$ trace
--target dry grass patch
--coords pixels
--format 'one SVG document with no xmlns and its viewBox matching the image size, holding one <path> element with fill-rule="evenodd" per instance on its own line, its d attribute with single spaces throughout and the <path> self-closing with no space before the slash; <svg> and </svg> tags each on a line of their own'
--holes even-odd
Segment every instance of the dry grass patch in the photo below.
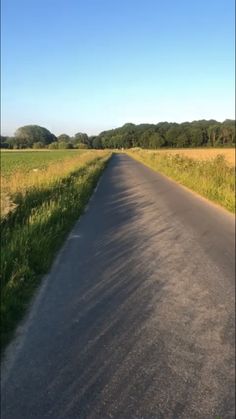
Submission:
<svg viewBox="0 0 236 419">
<path fill-rule="evenodd" d="M 52 161 L 43 158 L 35 162 L 35 157 L 39 151 L 28 152 L 22 151 L 20 161 L 16 164 L 13 158 L 16 152 L 12 151 L 12 161 L 8 159 L 8 165 L 4 166 L 4 157 L 5 151 L 2 157 L 1 184 L 1 216 L 5 216 L 9 211 L 17 205 L 19 194 L 23 196 L 31 190 L 41 190 L 49 187 L 72 172 L 84 166 L 95 158 L 103 157 L 106 153 L 103 151 L 91 151 L 70 153 L 57 151 L 44 151 L 44 155 L 46 153 L 53 157 Z M 8 158 L 10 152 L 8 152 Z"/>
<path fill-rule="evenodd" d="M 160 151 L 140 150 L 127 151 L 129 155 L 140 161 L 153 169 L 170 177 L 177 181 L 181 184 L 188 187 L 203 196 L 226 208 L 231 212 L 235 212 L 235 167 L 227 162 L 225 155 L 217 150 L 170 150 Z M 224 150 L 229 152 L 231 150 Z M 185 155 L 182 153 L 186 151 Z"/>
<path fill-rule="evenodd" d="M 180 155 L 196 160 L 210 160 L 215 158 L 219 155 L 220 155 L 224 156 L 225 160 L 229 165 L 234 166 L 235 166 L 235 148 L 219 149 L 215 148 L 209 149 L 188 149 L 184 148 L 186 149 L 161 149 L 157 151 L 150 150 L 146 150 L 146 152 L 153 153 L 157 152 L 158 153 L 163 153 L 173 155 Z"/>
</svg>

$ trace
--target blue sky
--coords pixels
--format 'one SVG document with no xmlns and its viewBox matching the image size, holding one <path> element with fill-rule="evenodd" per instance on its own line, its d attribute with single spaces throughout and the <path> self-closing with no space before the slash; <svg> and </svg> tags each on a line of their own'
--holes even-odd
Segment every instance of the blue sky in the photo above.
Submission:
<svg viewBox="0 0 236 419">
<path fill-rule="evenodd" d="M 181 121 L 213 118 L 221 121 L 227 118 L 234 118 L 234 0 L 19 0 L 2 0 L 2 135 L 12 135 L 19 126 L 30 124 L 38 124 L 46 127 L 56 134 L 67 133 L 71 135 L 79 131 L 95 134 L 103 130 L 119 126 L 127 122 L 140 123 L 145 122 L 156 123 L 162 121 Z"/>
</svg>

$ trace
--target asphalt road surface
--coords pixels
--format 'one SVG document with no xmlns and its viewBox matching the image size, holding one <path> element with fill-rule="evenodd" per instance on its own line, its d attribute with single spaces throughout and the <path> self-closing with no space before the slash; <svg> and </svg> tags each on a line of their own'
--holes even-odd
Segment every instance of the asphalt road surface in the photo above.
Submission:
<svg viewBox="0 0 236 419">
<path fill-rule="evenodd" d="M 118 418 L 122 419 L 141 418 L 200 418 L 234 418 L 234 217 L 228 213 L 176 184 L 123 154 L 113 156 L 85 213 L 77 223 L 59 254 L 49 274 L 45 279 L 26 320 L 18 331 L 16 340 L 8 349 L 2 369 L 2 418 L 27 419 L 36 418 L 73 419 Z"/>
</svg>

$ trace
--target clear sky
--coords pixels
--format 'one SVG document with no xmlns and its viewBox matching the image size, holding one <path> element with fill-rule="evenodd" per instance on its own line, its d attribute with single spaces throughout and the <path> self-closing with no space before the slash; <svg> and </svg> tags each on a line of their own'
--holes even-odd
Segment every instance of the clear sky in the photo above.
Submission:
<svg viewBox="0 0 236 419">
<path fill-rule="evenodd" d="M 70 135 L 80 131 L 92 134 L 122 125 L 127 122 L 139 123 L 144 122 L 156 123 L 162 121 L 181 121 L 213 118 L 221 121 L 227 118 L 234 118 L 234 0 L 2 0 L 2 135 L 12 135 L 19 126 L 30 124 L 38 124 L 47 128 L 57 135 L 64 132 Z"/>
</svg>

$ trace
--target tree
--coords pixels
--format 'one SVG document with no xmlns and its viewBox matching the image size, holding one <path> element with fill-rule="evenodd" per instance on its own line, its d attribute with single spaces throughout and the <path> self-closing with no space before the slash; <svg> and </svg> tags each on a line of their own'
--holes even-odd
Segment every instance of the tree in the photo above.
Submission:
<svg viewBox="0 0 236 419">
<path fill-rule="evenodd" d="M 88 135 L 85 133 L 81 133 L 79 132 L 75 134 L 74 139 L 74 143 L 77 144 L 84 144 L 88 146 L 89 149 L 90 147 L 90 143 Z"/>
<path fill-rule="evenodd" d="M 217 124 L 211 125 L 208 128 L 208 132 L 209 144 L 214 147 L 215 147 L 217 142 L 219 138 L 220 132 L 220 128 L 218 122 Z"/>
<path fill-rule="evenodd" d="M 48 149 L 52 149 L 53 150 L 58 149 L 59 142 L 55 141 L 56 142 L 53 142 L 48 145 Z"/>
<path fill-rule="evenodd" d="M 79 149 L 88 149 L 89 148 L 87 144 L 80 143 L 76 143 L 74 146 L 74 148 Z"/>
<path fill-rule="evenodd" d="M 226 120 L 221 124 L 219 138 L 217 142 L 217 146 L 218 144 L 223 145 L 233 145 L 235 142 L 235 121 L 229 120 L 230 119 Z"/>
<path fill-rule="evenodd" d="M 20 148 L 24 148 L 31 147 L 36 142 L 40 142 L 45 145 L 47 145 L 51 143 L 56 140 L 56 139 L 55 135 L 45 128 L 37 125 L 29 125 L 18 128 L 15 134 L 16 145 Z"/>
<path fill-rule="evenodd" d="M 184 132 L 180 132 L 175 142 L 174 146 L 179 147 L 177 148 L 182 148 L 190 146 L 189 145 L 189 139 L 186 133 L 186 132 L 182 131 Z"/>
<path fill-rule="evenodd" d="M 101 149 L 103 148 L 101 138 L 98 136 L 97 136 L 93 138 L 92 143 L 92 148 L 97 149 Z"/>
<path fill-rule="evenodd" d="M 149 148 L 150 146 L 150 138 L 153 133 L 153 132 L 149 130 L 146 130 L 141 134 L 139 143 L 140 147 L 145 148 Z"/>
<path fill-rule="evenodd" d="M 8 145 L 8 148 L 11 149 L 16 148 L 16 142 L 15 137 L 7 137 L 7 140 L 6 141 Z"/>
<path fill-rule="evenodd" d="M 157 132 L 156 132 L 152 134 L 151 135 L 149 139 L 149 147 L 152 149 L 157 149 L 164 146 L 165 144 L 165 139 Z"/>
<path fill-rule="evenodd" d="M 73 143 L 69 143 L 65 141 L 59 141 L 58 144 L 58 148 L 61 149 L 72 149 L 74 148 L 72 144 Z"/>
<path fill-rule="evenodd" d="M 7 141 L 7 137 L 5 136 L 0 136 L 0 148 L 7 148 L 5 149 L 9 148 L 9 145 Z"/>
<path fill-rule="evenodd" d="M 33 144 L 33 148 L 36 149 L 41 149 L 45 147 L 45 145 L 41 142 L 36 142 Z"/>
<path fill-rule="evenodd" d="M 141 124 L 137 125 L 130 123 L 126 124 L 121 127 L 102 132 L 96 137 L 92 139 L 91 146 L 95 148 L 124 148 L 137 147 L 148 148 L 171 147 L 197 147 L 209 145 L 215 146 L 219 145 L 224 146 L 233 145 L 235 142 L 235 121 L 231 120 L 227 120 L 222 123 L 212 120 L 199 120 L 201 121 L 185 122 L 180 124 L 176 123 L 162 122 L 156 124 Z"/>
<path fill-rule="evenodd" d="M 62 134 L 58 136 L 57 139 L 59 141 L 66 142 L 70 142 L 70 140 L 71 140 L 69 135 L 65 134 Z"/>
<path fill-rule="evenodd" d="M 178 143 L 178 137 L 179 137 L 183 134 L 183 130 L 181 128 L 178 124 L 172 124 L 172 125 L 168 131 L 167 130 L 166 135 L 167 145 L 170 147 L 176 147 Z"/>
</svg>

